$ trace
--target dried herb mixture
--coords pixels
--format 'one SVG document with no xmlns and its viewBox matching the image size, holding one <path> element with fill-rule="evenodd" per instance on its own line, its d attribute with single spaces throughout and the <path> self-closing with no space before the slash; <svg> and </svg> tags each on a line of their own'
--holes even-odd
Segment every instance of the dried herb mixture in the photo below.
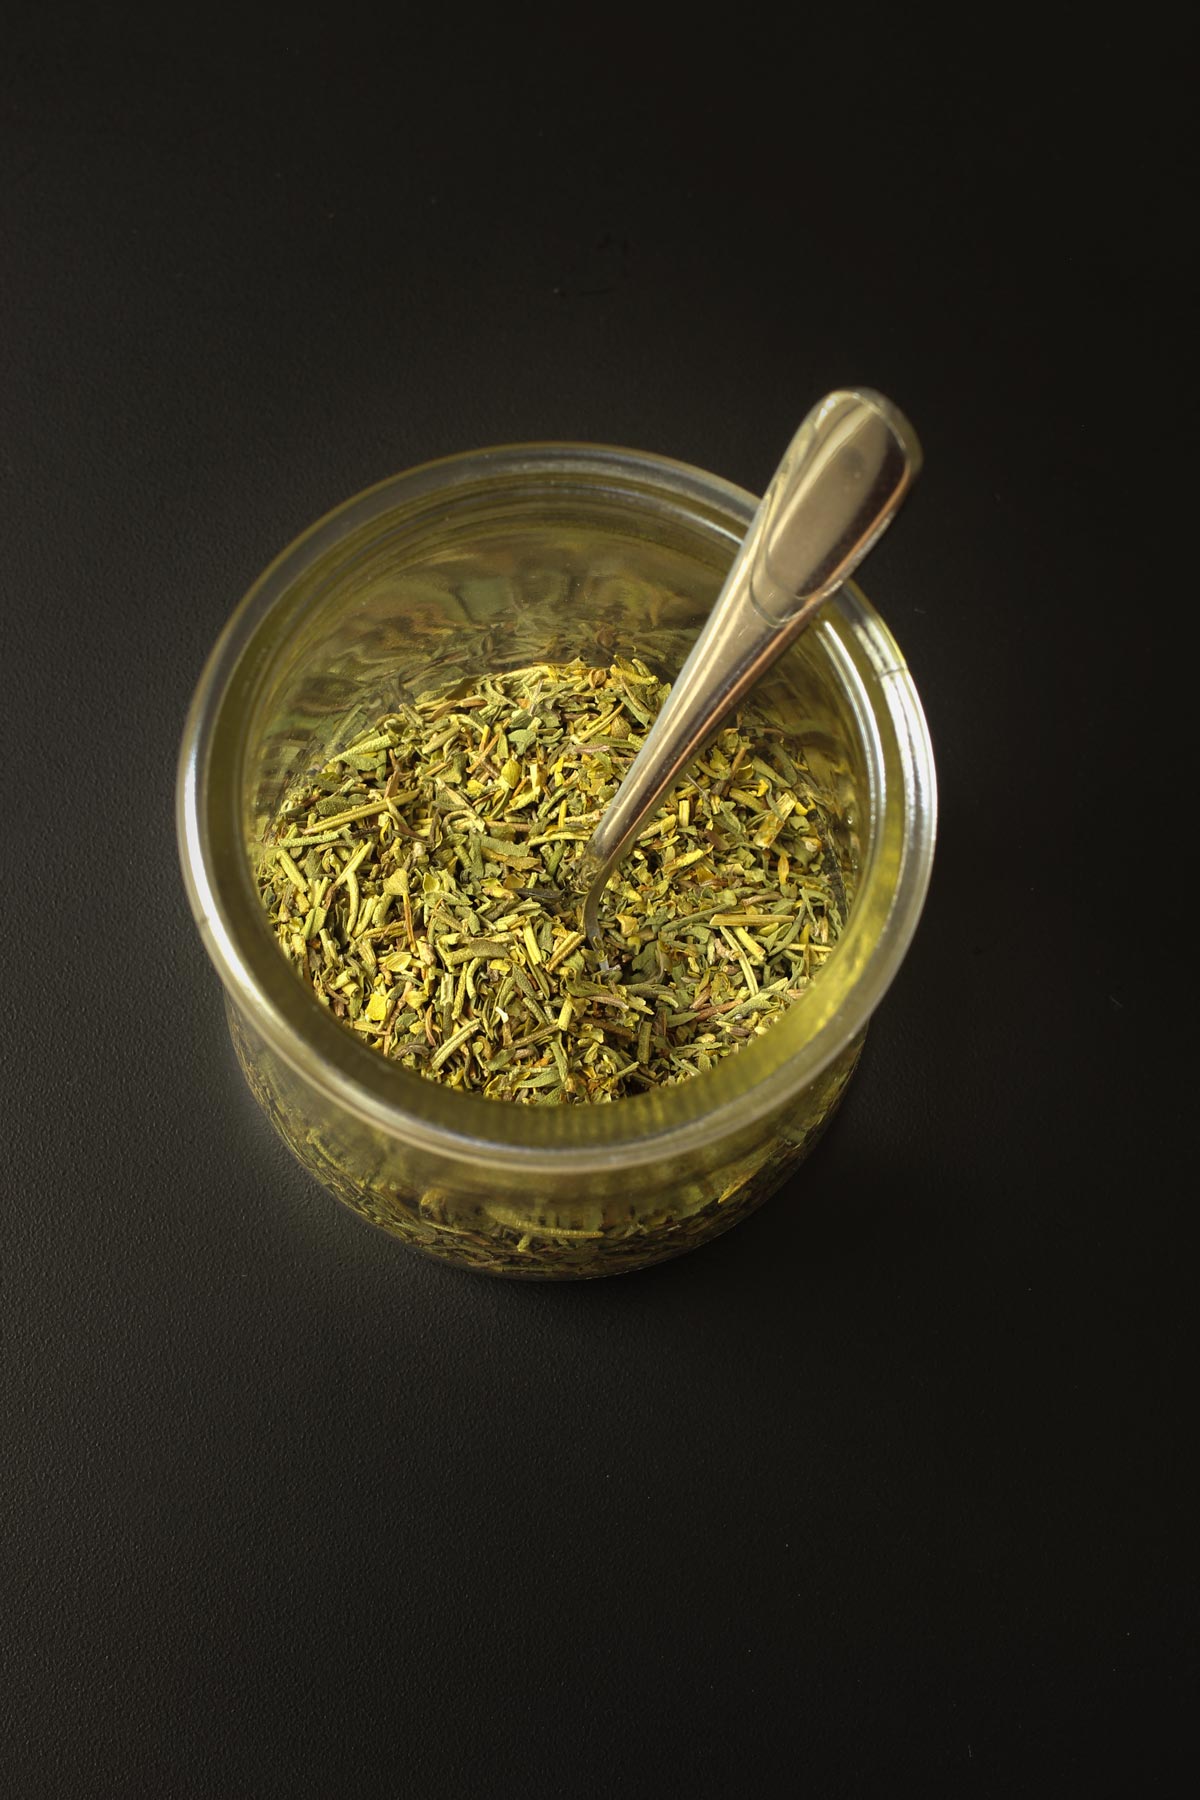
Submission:
<svg viewBox="0 0 1200 1800">
<path fill-rule="evenodd" d="M 670 690 L 642 661 L 617 657 L 609 668 L 540 664 L 427 693 L 387 715 L 288 796 L 265 846 L 259 890 L 279 943 L 321 1002 L 370 1046 L 402 1066 L 461 1090 L 527 1103 L 606 1102 L 688 1078 L 763 1031 L 815 976 L 843 926 L 846 901 L 831 838 L 831 805 L 777 728 L 748 705 L 714 741 L 628 855 L 606 890 L 603 952 L 587 943 L 572 896 L 580 853 Z"/>
</svg>

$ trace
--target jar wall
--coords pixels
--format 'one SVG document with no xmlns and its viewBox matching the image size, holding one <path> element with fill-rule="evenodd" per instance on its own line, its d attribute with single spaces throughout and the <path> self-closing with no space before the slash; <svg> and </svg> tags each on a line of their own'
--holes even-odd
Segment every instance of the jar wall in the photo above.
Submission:
<svg viewBox="0 0 1200 1800">
<path fill-rule="evenodd" d="M 580 658 L 595 665 L 635 654 L 669 680 L 684 662 L 753 514 L 753 499 L 700 472 L 633 453 L 545 445 L 484 453 L 406 473 L 321 521 L 270 568 L 231 621 L 198 688 L 181 755 L 179 818 L 183 868 L 198 926 L 224 982 L 237 1058 L 258 1101 L 302 1164 L 355 1212 L 410 1244 L 457 1263 L 509 1276 L 575 1276 L 611 1273 L 668 1258 L 724 1230 L 763 1201 L 806 1156 L 835 1110 L 857 1059 L 870 1014 L 903 956 L 922 905 L 933 848 L 935 797 L 931 751 L 917 696 L 886 626 L 850 585 L 765 677 L 754 697 L 784 741 L 802 752 L 834 817 L 827 873 L 843 887 L 850 922 L 818 977 L 765 1032 L 696 1077 L 606 1105 L 527 1106 L 459 1094 L 388 1063 L 345 1031 L 315 999 L 273 942 L 255 887 L 256 864 L 281 798 L 293 781 L 405 698 L 495 671 Z"/>
<path fill-rule="evenodd" d="M 226 1002 L 232 1040 L 244 1077 L 267 1118 L 303 1167 L 357 1215 L 410 1245 L 458 1265 L 500 1275 L 530 1278 L 600 1276 L 640 1268 L 683 1253 L 736 1224 L 770 1196 L 810 1153 L 835 1112 L 862 1048 L 862 1034 L 778 1116 L 683 1159 L 643 1165 L 633 1191 L 625 1172 L 598 1170 L 581 1190 L 577 1176 L 482 1175 L 476 1160 L 427 1157 L 335 1106 L 277 1055 L 231 1002 Z"/>
</svg>

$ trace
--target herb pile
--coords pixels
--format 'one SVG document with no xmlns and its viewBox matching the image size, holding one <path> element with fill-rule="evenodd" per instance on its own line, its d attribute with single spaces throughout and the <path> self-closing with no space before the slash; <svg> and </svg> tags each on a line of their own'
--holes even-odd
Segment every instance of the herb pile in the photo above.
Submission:
<svg viewBox="0 0 1200 1800">
<path fill-rule="evenodd" d="M 606 945 L 599 955 L 583 935 L 574 874 L 581 852 L 670 690 L 640 660 L 616 658 L 610 668 L 540 664 L 425 694 L 387 715 L 288 796 L 264 850 L 259 890 L 278 941 L 323 1005 L 374 1049 L 403 1066 L 458 1089 L 525 1103 L 605 1102 L 689 1078 L 765 1029 L 816 974 L 844 924 L 845 895 L 831 839 L 832 812 L 806 765 L 790 752 L 779 729 L 746 707 L 698 761 L 610 880 L 602 910 Z"/>
</svg>

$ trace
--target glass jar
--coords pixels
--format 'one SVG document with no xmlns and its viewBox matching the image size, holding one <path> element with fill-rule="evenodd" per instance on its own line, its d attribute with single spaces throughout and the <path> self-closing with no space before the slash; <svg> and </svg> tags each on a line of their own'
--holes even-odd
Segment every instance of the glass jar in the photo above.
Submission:
<svg viewBox="0 0 1200 1800">
<path fill-rule="evenodd" d="M 857 587 L 848 583 L 757 689 L 835 800 L 845 831 L 837 856 L 852 902 L 844 931 L 821 973 L 771 1028 L 693 1079 L 604 1105 L 527 1106 L 454 1091 L 388 1062 L 328 1014 L 279 951 L 255 889 L 254 854 L 292 781 L 406 698 L 442 682 L 530 664 L 636 654 L 667 679 L 680 669 L 756 509 L 752 496 L 707 473 L 656 456 L 589 445 L 550 444 L 488 449 L 415 468 L 354 498 L 308 530 L 261 577 L 226 626 L 201 677 L 183 737 L 177 824 L 185 882 L 201 936 L 224 985 L 233 1043 L 252 1092 L 301 1163 L 354 1211 L 409 1243 L 462 1266 L 518 1277 L 596 1276 L 669 1258 L 729 1227 L 768 1196 L 807 1154 L 834 1111 L 858 1056 L 866 1026 L 908 947 L 928 888 L 937 807 L 932 752 L 919 700 L 891 634 Z"/>
</svg>

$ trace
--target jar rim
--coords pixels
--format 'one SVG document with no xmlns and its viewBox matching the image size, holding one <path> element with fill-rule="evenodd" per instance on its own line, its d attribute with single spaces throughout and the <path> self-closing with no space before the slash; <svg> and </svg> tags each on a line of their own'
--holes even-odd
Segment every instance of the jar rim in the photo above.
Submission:
<svg viewBox="0 0 1200 1800">
<path fill-rule="evenodd" d="M 270 620 L 298 579 L 348 537 L 406 504 L 490 485 L 553 478 L 578 480 L 662 510 L 674 507 L 728 539 L 731 559 L 758 504 L 746 490 L 684 462 L 617 446 L 564 442 L 488 446 L 417 465 L 356 494 L 318 519 L 284 549 L 251 587 L 213 646 L 192 700 L 180 750 L 176 815 L 183 878 L 202 939 L 229 995 L 274 1052 L 328 1097 L 378 1130 L 428 1153 L 511 1164 L 560 1177 L 687 1155 L 786 1107 L 790 1095 L 809 1086 L 862 1031 L 907 952 L 927 894 L 936 832 L 936 780 L 929 732 L 915 686 L 888 627 L 855 583 L 848 583 L 826 604 L 816 624 L 867 734 L 886 734 L 901 776 L 875 797 L 897 826 L 895 858 L 868 858 L 847 929 L 805 1004 L 822 994 L 813 1028 L 798 1047 L 758 1077 L 749 1049 L 677 1085 L 596 1107 L 532 1107 L 458 1093 L 386 1062 L 317 1006 L 278 953 L 244 871 L 222 841 L 220 822 L 235 819 L 241 766 L 234 695 Z M 873 886 L 887 888 L 882 926 L 856 944 L 855 926 Z M 874 744 L 873 760 L 881 769 L 884 745 Z M 755 1041 L 754 1052 L 770 1042 L 773 1032 Z"/>
</svg>

